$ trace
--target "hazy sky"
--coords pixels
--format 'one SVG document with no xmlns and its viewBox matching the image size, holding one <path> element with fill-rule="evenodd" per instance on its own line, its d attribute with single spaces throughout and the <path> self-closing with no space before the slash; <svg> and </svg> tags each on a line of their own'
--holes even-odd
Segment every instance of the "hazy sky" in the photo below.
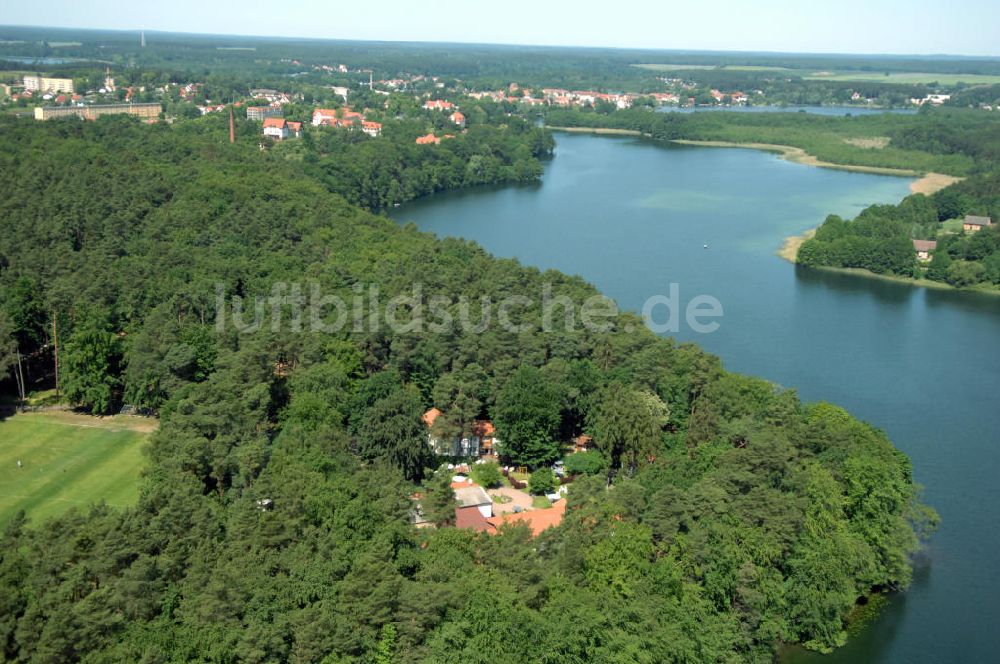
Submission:
<svg viewBox="0 0 1000 664">
<path fill-rule="evenodd" d="M 42 11 L 34 3 L 5 0 L 0 22 L 10 25 L 53 25 L 71 27 L 137 29 L 234 34 L 295 36 L 328 38 L 606 46 L 681 49 L 864 53 L 1000 55 L 1000 0 L 684 0 L 547 1 L 543 0 L 450 0 L 379 0 L 344 2 L 333 0 L 172 0 L 144 2 L 135 0 L 49 0 Z"/>
</svg>

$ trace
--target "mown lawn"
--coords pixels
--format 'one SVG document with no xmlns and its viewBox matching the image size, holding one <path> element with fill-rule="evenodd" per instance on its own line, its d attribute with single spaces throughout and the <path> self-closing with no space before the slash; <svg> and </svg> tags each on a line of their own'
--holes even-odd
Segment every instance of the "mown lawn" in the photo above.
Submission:
<svg viewBox="0 0 1000 664">
<path fill-rule="evenodd" d="M 68 413 L 20 413 L 0 421 L 0 528 L 21 508 L 35 523 L 74 507 L 84 508 L 101 501 L 117 507 L 133 504 L 137 499 L 139 474 L 145 462 L 142 447 L 155 426 L 153 421 L 130 417 L 96 418 Z"/>
</svg>

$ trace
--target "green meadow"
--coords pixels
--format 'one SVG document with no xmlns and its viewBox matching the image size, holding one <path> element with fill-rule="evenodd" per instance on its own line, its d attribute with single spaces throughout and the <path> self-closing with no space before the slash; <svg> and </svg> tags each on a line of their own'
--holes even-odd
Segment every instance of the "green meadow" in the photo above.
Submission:
<svg viewBox="0 0 1000 664">
<path fill-rule="evenodd" d="M 121 507 L 133 504 L 138 496 L 138 479 L 146 460 L 141 450 L 156 423 L 141 418 L 121 417 L 99 418 L 60 412 L 18 414 L 0 421 L 0 529 L 19 510 L 23 509 L 34 522 L 59 514 L 72 507 L 85 509 L 92 504 L 103 501 L 112 506 Z"/>
<path fill-rule="evenodd" d="M 632 65 L 638 68 L 654 71 L 704 70 L 720 70 L 745 71 L 795 71 L 786 67 L 770 66 L 746 65 L 708 65 L 673 63 L 653 63 L 649 64 L 638 64 Z"/>
<path fill-rule="evenodd" d="M 902 84 L 929 84 L 934 83 L 951 86 L 963 83 L 970 85 L 988 85 L 1000 83 L 1000 76 L 995 75 L 907 72 L 901 72 L 839 71 L 837 72 L 814 72 L 803 77 L 808 80 L 852 81 L 865 82 L 880 82 Z"/>
<path fill-rule="evenodd" d="M 654 71 L 667 72 L 676 71 L 719 70 L 750 72 L 780 72 L 801 77 L 806 80 L 822 80 L 848 82 L 878 82 L 915 85 L 936 83 L 941 85 L 952 86 L 962 83 L 969 85 L 990 85 L 1000 83 L 1000 75 L 963 73 L 902 72 L 835 70 L 819 71 L 808 69 L 774 66 L 752 65 L 661 63 L 632 65 L 638 68 Z"/>
</svg>

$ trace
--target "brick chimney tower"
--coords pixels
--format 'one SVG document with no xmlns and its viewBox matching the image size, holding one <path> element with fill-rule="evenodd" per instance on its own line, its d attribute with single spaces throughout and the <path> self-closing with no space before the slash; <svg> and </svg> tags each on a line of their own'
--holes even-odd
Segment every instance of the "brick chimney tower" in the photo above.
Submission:
<svg viewBox="0 0 1000 664">
<path fill-rule="evenodd" d="M 235 131 L 233 110 L 231 106 L 229 112 L 229 138 L 231 144 L 235 143 Z"/>
</svg>

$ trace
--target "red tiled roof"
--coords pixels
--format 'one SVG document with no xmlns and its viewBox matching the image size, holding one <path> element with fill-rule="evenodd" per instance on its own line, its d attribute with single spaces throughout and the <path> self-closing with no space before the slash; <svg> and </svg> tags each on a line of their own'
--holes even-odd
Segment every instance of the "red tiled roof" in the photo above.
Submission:
<svg viewBox="0 0 1000 664">
<path fill-rule="evenodd" d="M 434 406 L 422 415 L 422 419 L 425 424 L 429 427 L 433 426 L 434 421 L 443 413 Z M 420 140 L 418 137 L 418 143 Z"/>
<path fill-rule="evenodd" d="M 472 434 L 479 436 L 492 436 L 495 432 L 495 428 L 491 421 L 487 420 L 477 420 L 473 423 L 472 430 Z"/>
<path fill-rule="evenodd" d="M 478 532 L 483 531 L 491 531 L 493 527 L 480 511 L 478 507 L 473 506 L 471 507 L 459 507 L 455 509 L 455 528 L 462 528 L 471 529 Z"/>
<path fill-rule="evenodd" d="M 415 142 L 418 144 L 438 144 L 442 141 L 432 133 L 428 134 L 417 138 Z"/>
<path fill-rule="evenodd" d="M 549 528 L 558 526 L 561 522 L 566 510 L 566 500 L 562 499 L 555 503 L 551 508 L 534 510 L 517 513 L 506 514 L 492 517 L 485 520 L 497 530 L 505 524 L 513 524 L 517 525 L 523 523 L 529 526 L 533 536 L 537 536 Z"/>
<path fill-rule="evenodd" d="M 284 118 L 272 117 L 266 117 L 263 122 L 263 128 L 278 128 L 280 129 L 285 127 L 286 121 Z"/>
<path fill-rule="evenodd" d="M 295 131 L 299 131 L 301 130 L 302 122 L 297 122 L 289 121 L 288 120 L 287 125 L 291 130 Z"/>
</svg>

